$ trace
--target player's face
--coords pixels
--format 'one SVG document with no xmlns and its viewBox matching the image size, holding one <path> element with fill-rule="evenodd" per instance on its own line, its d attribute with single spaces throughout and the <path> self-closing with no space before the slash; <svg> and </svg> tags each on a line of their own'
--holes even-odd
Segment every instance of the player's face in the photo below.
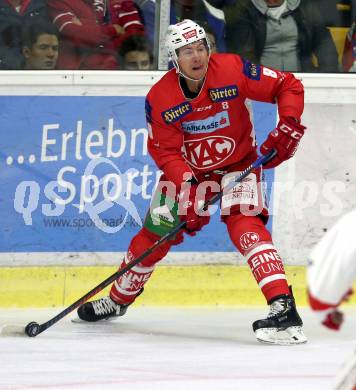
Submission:
<svg viewBox="0 0 356 390">
<path fill-rule="evenodd" d="M 209 59 L 209 54 L 206 46 L 205 41 L 201 40 L 192 44 L 186 45 L 179 49 L 178 56 L 178 64 L 182 73 L 187 76 L 195 80 L 199 80 L 204 77 L 205 73 L 206 73 Z"/>
</svg>

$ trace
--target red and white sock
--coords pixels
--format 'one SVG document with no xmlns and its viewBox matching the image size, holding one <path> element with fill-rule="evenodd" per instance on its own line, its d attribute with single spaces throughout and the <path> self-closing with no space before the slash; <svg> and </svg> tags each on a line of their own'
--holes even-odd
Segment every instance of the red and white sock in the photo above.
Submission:
<svg viewBox="0 0 356 390">
<path fill-rule="evenodd" d="M 129 270 L 115 281 L 112 286 L 110 293 L 110 297 L 116 302 L 120 304 L 128 304 L 133 302 L 140 293 L 143 287 L 150 277 L 155 267 L 156 263 L 165 257 L 171 247 L 172 243 L 169 241 L 155 249 L 152 253 L 147 256 L 138 264 Z M 147 229 L 143 228 L 133 238 L 126 254 L 120 268 L 121 269 L 136 258 L 137 258 L 153 245 L 159 238 L 158 236 L 150 232 Z"/>
<path fill-rule="evenodd" d="M 276 249 L 271 242 L 264 242 L 254 247 L 244 255 L 251 269 L 253 274 L 267 301 L 268 302 L 278 295 L 286 294 L 289 295 L 290 293 L 286 278 L 284 267 L 281 259 Z"/>
<path fill-rule="evenodd" d="M 116 280 L 112 286 L 110 293 L 110 297 L 117 303 L 126 304 L 130 303 L 134 301 L 136 297 L 141 291 L 144 285 L 150 277 L 155 267 L 156 266 L 146 267 L 139 264 L 133 267 L 123 275 Z M 132 254 L 129 250 L 120 266 L 120 270 L 121 269 L 134 259 Z"/>
</svg>

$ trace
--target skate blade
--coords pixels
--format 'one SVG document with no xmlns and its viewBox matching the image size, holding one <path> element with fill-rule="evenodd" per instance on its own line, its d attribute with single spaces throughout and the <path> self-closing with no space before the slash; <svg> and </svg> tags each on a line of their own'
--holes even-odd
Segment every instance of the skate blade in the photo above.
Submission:
<svg viewBox="0 0 356 390">
<path fill-rule="evenodd" d="M 307 339 L 303 331 L 301 326 L 295 326 L 287 328 L 286 330 L 279 331 L 277 328 L 261 328 L 256 330 L 255 333 L 257 340 L 263 343 L 279 345 L 292 345 L 303 344 L 307 342 Z"/>
</svg>

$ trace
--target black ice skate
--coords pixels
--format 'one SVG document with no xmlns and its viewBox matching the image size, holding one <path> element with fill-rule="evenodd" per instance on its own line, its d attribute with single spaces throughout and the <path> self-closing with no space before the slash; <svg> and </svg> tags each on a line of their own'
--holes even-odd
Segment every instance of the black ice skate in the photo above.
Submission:
<svg viewBox="0 0 356 390">
<path fill-rule="evenodd" d="M 264 343 L 284 345 L 307 343 L 307 339 L 303 332 L 302 327 L 303 323 L 297 311 L 293 295 L 292 296 L 282 295 L 275 298 L 270 304 L 270 310 L 266 319 L 258 320 L 253 323 L 253 327 L 257 340 Z"/>
<path fill-rule="evenodd" d="M 115 319 L 116 317 L 123 316 L 126 312 L 129 304 L 125 305 L 121 305 L 116 303 L 109 297 L 103 297 L 103 298 L 85 303 L 78 308 L 77 313 L 80 320 L 90 322 L 94 322 L 102 320 L 106 320 Z"/>
</svg>

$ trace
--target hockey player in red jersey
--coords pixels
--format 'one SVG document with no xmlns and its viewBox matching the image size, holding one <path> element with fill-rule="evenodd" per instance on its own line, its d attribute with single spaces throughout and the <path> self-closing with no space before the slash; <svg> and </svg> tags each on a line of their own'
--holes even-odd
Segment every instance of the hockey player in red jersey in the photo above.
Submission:
<svg viewBox="0 0 356 390">
<path fill-rule="evenodd" d="M 148 151 L 164 174 L 154 195 L 142 229 L 132 240 L 121 266 L 125 265 L 148 249 L 161 237 L 183 220 L 187 222 L 185 233 L 193 235 L 209 222 L 209 211 L 198 212 L 202 202 L 221 189 L 237 176 L 257 158 L 257 147 L 248 107 L 248 99 L 278 104 L 280 121 L 259 149 L 263 155 L 275 149 L 278 153 L 264 168 L 273 168 L 293 156 L 305 129 L 300 123 L 304 102 L 303 85 L 292 75 L 256 65 L 233 54 L 211 54 L 204 30 L 192 20 L 185 20 L 169 27 L 167 34 L 167 49 L 175 68 L 169 71 L 151 89 L 146 98 L 146 115 L 149 134 Z M 270 306 L 270 310 L 266 319 L 255 321 L 252 327 L 259 341 L 278 344 L 297 344 L 307 342 L 302 329 L 302 321 L 297 312 L 292 293 L 288 286 L 282 262 L 265 225 L 269 215 L 265 203 L 262 169 L 256 169 L 231 191 L 223 195 L 221 203 L 222 221 L 226 224 L 231 240 L 246 259 L 260 288 Z M 184 238 L 182 231 L 174 239 L 163 244 L 112 284 L 110 296 L 84 304 L 77 310 L 81 320 L 92 321 L 123 315 L 128 307 L 143 290 L 144 285 L 154 270 L 156 263 L 163 259 L 171 247 L 182 242 Z"/>
<path fill-rule="evenodd" d="M 307 278 L 308 294 L 310 306 L 319 318 L 322 324 L 332 330 L 339 330 L 343 320 L 343 313 L 338 309 L 340 305 L 349 298 L 352 293 L 352 287 L 353 283 L 356 279 L 356 242 L 354 237 L 356 226 L 356 210 L 353 210 L 341 218 L 325 235 L 317 244 L 310 255 L 307 271 Z"/>
</svg>

